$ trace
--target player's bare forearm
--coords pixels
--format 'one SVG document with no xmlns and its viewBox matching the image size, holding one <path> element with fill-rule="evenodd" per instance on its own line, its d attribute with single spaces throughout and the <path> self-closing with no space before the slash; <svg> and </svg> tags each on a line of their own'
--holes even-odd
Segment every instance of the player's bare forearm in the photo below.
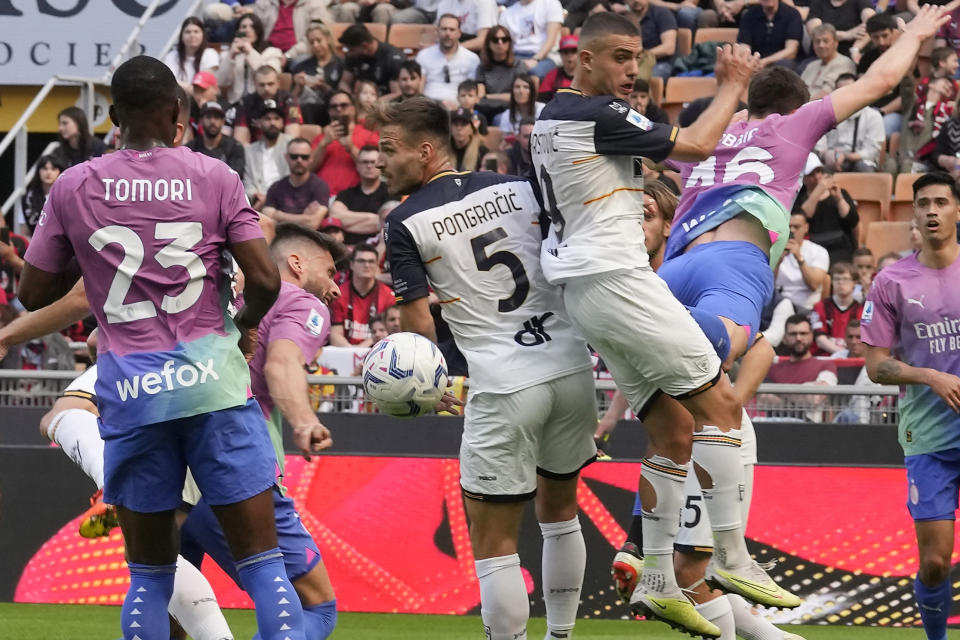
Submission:
<svg viewBox="0 0 960 640">
<path fill-rule="evenodd" d="M 26 262 L 22 271 L 18 291 L 18 298 L 25 308 L 30 311 L 34 311 L 51 304 L 63 297 L 76 285 L 80 277 L 79 269 L 75 261 L 71 261 L 66 270 L 55 273 L 44 271 Z"/>
<path fill-rule="evenodd" d="M 349 209 L 340 201 L 335 201 L 331 207 L 330 211 L 330 215 L 339 219 L 343 225 L 344 230 L 354 233 L 377 233 L 380 229 L 380 221 L 379 217 L 376 213 L 368 212 L 353 211 Z"/>
<path fill-rule="evenodd" d="M 824 279 L 828 275 L 825 270 L 811 266 L 804 262 L 801 266 L 801 272 L 805 285 L 812 291 L 817 289 L 822 286 Z"/>
<path fill-rule="evenodd" d="M 80 321 L 90 314 L 90 308 L 87 300 L 82 278 L 64 297 L 47 306 L 21 317 L 6 325 L 0 331 L 0 344 L 10 346 L 23 343 L 59 331 Z"/>
<path fill-rule="evenodd" d="M 290 340 L 279 340 L 269 343 L 264 369 L 264 374 L 271 397 L 285 419 L 292 426 L 311 424 L 317 420 L 309 399 L 307 375 L 304 365 L 304 359 L 299 347 Z"/>
<path fill-rule="evenodd" d="M 867 345 L 865 360 L 868 376 L 875 383 L 887 385 L 929 384 L 930 380 L 931 369 L 916 367 L 907 364 L 893 357 L 889 349 Z"/>
<path fill-rule="evenodd" d="M 741 92 L 737 86 L 725 85 L 720 87 L 717 94 L 708 107 L 695 122 L 688 127 L 680 128 L 674 149 L 668 158 L 685 162 L 700 161 L 705 159 L 711 155 L 738 106 Z"/>
<path fill-rule="evenodd" d="M 235 318 L 235 323 L 242 329 L 256 328 L 275 301 L 280 289 L 280 278 L 278 269 L 270 257 L 266 242 L 261 238 L 233 244 L 230 249 L 244 276 L 244 306 Z"/>
<path fill-rule="evenodd" d="M 426 337 L 435 343 L 437 342 L 435 323 L 429 309 L 429 300 L 426 296 L 400 306 L 401 320 L 401 329 L 405 331 L 417 333 Z"/>
<path fill-rule="evenodd" d="M 346 338 L 343 324 L 335 324 L 331 326 L 330 341 L 330 346 L 341 347 L 347 347 L 351 346 L 349 340 Z"/>
</svg>

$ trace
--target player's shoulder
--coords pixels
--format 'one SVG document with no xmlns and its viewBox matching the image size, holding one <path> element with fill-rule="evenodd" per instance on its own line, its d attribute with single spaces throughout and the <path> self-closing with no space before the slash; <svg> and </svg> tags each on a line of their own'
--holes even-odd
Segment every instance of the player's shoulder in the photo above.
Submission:
<svg viewBox="0 0 960 640">
<path fill-rule="evenodd" d="M 405 221 L 417 214 L 444 206 L 453 206 L 468 196 L 482 190 L 503 185 L 511 185 L 531 188 L 528 180 L 522 176 L 504 175 L 493 172 L 450 172 L 449 174 L 438 177 L 411 195 L 393 210 L 386 218 L 387 225 L 396 225 Z"/>
<path fill-rule="evenodd" d="M 595 96 L 587 96 L 578 90 L 570 88 L 558 89 L 554 97 L 543 109 L 538 120 L 598 121 L 599 119 L 624 118 L 630 110 L 629 104 L 623 100 L 611 95 Z"/>
<path fill-rule="evenodd" d="M 207 179 L 211 178 L 231 182 L 240 178 L 239 174 L 221 160 L 193 150 L 185 146 L 181 146 L 171 150 L 175 153 L 180 154 L 179 160 L 192 170 L 192 172 Z"/>
<path fill-rule="evenodd" d="M 879 289 L 887 289 L 915 276 L 921 273 L 924 269 L 917 259 L 915 253 L 902 258 L 898 261 L 885 267 L 881 271 L 877 273 L 870 288 L 876 287 Z"/>
</svg>

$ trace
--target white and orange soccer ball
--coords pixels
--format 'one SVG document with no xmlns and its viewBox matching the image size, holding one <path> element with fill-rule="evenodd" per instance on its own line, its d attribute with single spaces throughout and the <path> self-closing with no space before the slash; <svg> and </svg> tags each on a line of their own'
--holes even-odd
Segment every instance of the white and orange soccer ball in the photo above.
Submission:
<svg viewBox="0 0 960 640">
<path fill-rule="evenodd" d="M 367 399 L 373 401 L 381 412 L 397 418 L 412 418 L 432 411 L 444 394 L 448 385 L 447 365 L 438 347 L 428 339 L 418 334 L 407 332 L 391 334 L 373 346 L 365 358 L 363 365 L 363 386 Z"/>
</svg>

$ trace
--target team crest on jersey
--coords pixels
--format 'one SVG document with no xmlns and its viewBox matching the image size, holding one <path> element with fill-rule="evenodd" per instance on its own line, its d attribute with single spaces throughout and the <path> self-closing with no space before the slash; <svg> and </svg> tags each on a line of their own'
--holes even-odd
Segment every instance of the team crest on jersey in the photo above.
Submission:
<svg viewBox="0 0 960 640">
<path fill-rule="evenodd" d="M 456 178 L 455 181 L 456 185 L 459 187 L 463 186 L 462 185 L 462 181 L 460 178 Z"/>
<path fill-rule="evenodd" d="M 634 126 L 644 131 L 650 131 L 654 126 L 651 121 L 641 114 L 632 109 L 630 109 L 626 117 L 627 121 Z"/>
<path fill-rule="evenodd" d="M 313 335 L 319 337 L 322 333 L 324 322 L 323 318 L 316 309 L 312 309 L 305 324 L 305 328 Z"/>
<path fill-rule="evenodd" d="M 623 104 L 619 102 L 611 102 L 608 106 L 620 115 L 626 114 L 629 110 L 629 108 Z"/>
<path fill-rule="evenodd" d="M 874 307 L 873 301 L 868 300 L 864 305 L 860 321 L 862 325 L 866 325 L 870 324 L 873 315 Z"/>
</svg>

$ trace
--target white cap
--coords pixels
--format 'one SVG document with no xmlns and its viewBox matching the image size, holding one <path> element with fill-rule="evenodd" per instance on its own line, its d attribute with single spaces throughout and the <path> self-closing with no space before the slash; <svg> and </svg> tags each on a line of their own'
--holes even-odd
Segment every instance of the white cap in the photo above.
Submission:
<svg viewBox="0 0 960 640">
<path fill-rule="evenodd" d="M 804 171 L 804 176 L 809 175 L 817 169 L 822 168 L 823 165 L 819 158 L 816 154 L 811 152 L 808 156 L 805 166 Z"/>
</svg>

